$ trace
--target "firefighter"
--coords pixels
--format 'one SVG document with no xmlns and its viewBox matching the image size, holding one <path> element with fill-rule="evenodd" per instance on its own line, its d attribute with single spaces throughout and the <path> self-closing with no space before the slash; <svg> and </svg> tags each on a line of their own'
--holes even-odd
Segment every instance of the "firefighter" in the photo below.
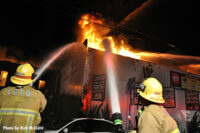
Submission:
<svg viewBox="0 0 200 133">
<path fill-rule="evenodd" d="M 45 97 L 39 90 L 35 90 L 31 85 L 33 81 L 34 69 L 32 65 L 28 63 L 24 64 L 20 65 L 17 67 L 15 75 L 10 78 L 11 82 L 15 85 L 13 86 L 9 86 L 5 88 L 3 88 L 0 92 L 0 133 L 34 133 L 36 129 L 37 130 L 41 130 L 43 128 L 38 128 L 37 125 L 39 125 L 41 121 L 40 111 L 41 113 L 45 108 L 47 102 Z"/>
<path fill-rule="evenodd" d="M 143 106 L 145 106 L 145 108 L 141 115 L 139 119 L 138 126 L 138 133 L 180 133 L 176 122 L 168 113 L 162 105 L 165 101 L 163 98 L 163 89 L 161 84 L 156 78 L 152 77 L 150 77 L 143 81 L 140 85 L 138 92 L 141 97 L 141 101 Z"/>
</svg>

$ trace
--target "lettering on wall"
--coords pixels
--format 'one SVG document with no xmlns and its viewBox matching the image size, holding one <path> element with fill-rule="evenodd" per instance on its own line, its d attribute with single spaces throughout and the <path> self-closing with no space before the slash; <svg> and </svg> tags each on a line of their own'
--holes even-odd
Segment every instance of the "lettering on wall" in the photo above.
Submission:
<svg viewBox="0 0 200 133">
<path fill-rule="evenodd" d="M 186 109 L 189 110 L 199 110 L 200 109 L 199 100 L 199 92 L 198 91 L 190 90 L 186 90 L 185 93 L 185 99 Z"/>
<path fill-rule="evenodd" d="M 163 96 L 165 100 L 165 103 L 163 105 L 164 107 L 169 108 L 175 108 L 176 106 L 175 102 L 176 104 L 175 99 L 175 90 L 172 86 L 171 88 L 164 88 L 163 91 Z"/>
<path fill-rule="evenodd" d="M 95 75 L 93 76 L 92 87 L 92 100 L 99 101 L 101 101 L 105 99 L 105 75 L 103 74 L 99 75 Z"/>
</svg>

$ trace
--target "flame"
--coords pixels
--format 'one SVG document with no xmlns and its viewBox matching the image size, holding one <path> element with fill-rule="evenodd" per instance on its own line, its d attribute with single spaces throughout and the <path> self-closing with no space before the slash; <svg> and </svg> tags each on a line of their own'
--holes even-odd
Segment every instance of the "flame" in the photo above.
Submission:
<svg viewBox="0 0 200 133">
<path fill-rule="evenodd" d="M 200 76 L 200 66 L 199 61 L 200 63 L 200 57 L 191 56 L 179 55 L 167 53 L 159 53 L 143 51 L 133 50 L 133 49 L 129 44 L 125 43 L 125 40 L 121 39 L 117 41 L 115 40 L 117 39 L 110 36 L 105 36 L 110 30 L 111 29 L 106 26 L 105 20 L 102 18 L 98 18 L 90 14 L 84 14 L 78 22 L 79 26 L 78 38 L 77 40 L 83 43 L 85 39 L 88 39 L 88 47 L 100 50 L 105 51 L 105 49 L 102 43 L 103 39 L 109 39 L 111 43 L 111 51 L 112 53 L 141 60 L 159 64 L 174 68 L 176 68 L 190 73 L 199 74 Z"/>
<path fill-rule="evenodd" d="M 80 28 L 80 31 L 78 41 L 84 42 L 83 41 L 86 39 L 88 39 L 88 47 L 96 49 L 103 51 L 105 51 L 105 49 L 102 43 L 103 39 L 109 39 L 111 43 L 111 52 L 115 54 L 116 54 L 133 58 L 138 59 L 140 59 L 140 57 L 135 54 L 131 48 L 132 47 L 128 47 L 124 40 L 120 40 L 120 42 L 117 46 L 116 44 L 117 44 L 114 40 L 114 38 L 110 36 L 104 37 L 104 35 L 108 33 L 110 30 L 110 28 L 102 25 L 106 25 L 104 19 L 99 19 L 94 16 L 89 14 L 86 14 L 82 16 L 78 23 Z"/>
</svg>

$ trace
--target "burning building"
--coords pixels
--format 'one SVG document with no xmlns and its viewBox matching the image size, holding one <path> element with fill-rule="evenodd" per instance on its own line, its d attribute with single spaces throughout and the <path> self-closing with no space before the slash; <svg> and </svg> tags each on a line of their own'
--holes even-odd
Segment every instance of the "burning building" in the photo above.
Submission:
<svg viewBox="0 0 200 133">
<path fill-rule="evenodd" d="M 134 118 L 137 113 L 137 105 L 138 95 L 136 91 L 130 86 L 135 82 L 139 82 L 148 77 L 152 76 L 158 78 L 162 84 L 164 89 L 164 97 L 166 101 L 164 106 L 177 122 L 179 126 L 182 131 L 186 130 L 187 123 L 191 118 L 195 111 L 199 111 L 199 102 L 200 98 L 199 89 L 199 84 L 200 76 L 176 69 L 153 63 L 131 58 L 125 57 L 118 55 L 114 55 L 115 75 L 116 81 L 116 85 L 118 89 L 120 109 L 121 109 L 124 125 L 127 129 L 129 125 L 129 121 L 128 117 L 129 113 L 129 108 L 131 108 L 131 113 L 132 124 L 135 126 Z M 90 66 L 90 74 L 89 81 L 87 85 L 87 90 L 86 97 L 84 101 L 85 106 L 90 106 L 90 107 L 94 104 L 98 104 L 100 103 L 105 104 L 110 101 L 110 96 L 108 91 L 110 86 L 109 85 L 109 80 L 107 76 L 106 65 L 104 61 L 104 52 L 97 50 L 93 49 L 89 49 L 89 56 L 92 56 L 92 66 Z M 111 106 L 109 102 L 110 108 L 111 110 Z M 116 103 L 119 101 L 115 101 Z M 130 92 L 133 91 L 133 93 Z"/>
<path fill-rule="evenodd" d="M 187 71 L 183 66 L 183 62 L 190 65 L 190 61 L 199 62 L 199 57 L 177 55 L 166 53 L 162 53 L 150 52 L 134 49 L 127 44 L 127 40 L 120 36 L 115 37 L 111 36 L 105 36 L 110 30 L 106 27 L 101 28 L 104 23 L 103 19 L 100 20 L 88 14 L 83 16 L 79 22 L 78 41 L 83 42 L 87 38 L 87 55 L 85 59 L 86 61 L 83 72 L 84 76 L 82 84 L 83 88 L 83 111 L 86 111 L 93 106 L 102 104 L 104 106 L 109 105 L 110 110 L 114 110 L 112 106 L 116 107 L 118 102 L 123 119 L 123 126 L 127 129 L 131 129 L 130 125 L 136 126 L 134 119 L 137 113 L 138 95 L 136 91 L 131 86 L 132 83 L 141 81 L 145 78 L 153 76 L 159 79 L 163 86 L 164 90 L 164 97 L 167 102 L 163 105 L 171 115 L 177 122 L 181 132 L 183 132 L 187 130 L 188 123 L 195 111 L 199 111 L 200 107 L 199 103 L 200 97 L 199 89 L 200 77 L 198 71 Z M 118 94 L 119 101 L 115 100 L 112 104 L 112 98 L 109 94 L 109 89 L 111 89 L 110 82 L 115 82 Z M 105 38 L 110 41 L 109 48 L 111 52 L 111 57 L 106 57 L 106 48 L 102 42 Z M 115 81 L 109 79 L 109 72 L 113 71 Z M 110 61 L 105 61 L 105 58 L 111 58 Z M 111 105 L 116 103 L 116 105 Z"/>
<path fill-rule="evenodd" d="M 131 83 L 140 81 L 145 78 L 152 76 L 158 78 L 163 85 L 164 89 L 164 96 L 166 101 L 165 106 L 170 114 L 174 117 L 178 124 L 181 131 L 186 130 L 187 125 L 195 111 L 199 111 L 199 85 L 200 79 L 198 67 L 200 58 L 198 57 L 187 56 L 164 53 L 148 52 L 140 49 L 135 49 L 127 44 L 135 43 L 136 45 L 142 45 L 147 44 L 145 39 L 139 36 L 135 36 L 131 43 L 125 35 L 109 35 L 110 27 L 107 27 L 105 21 L 102 17 L 99 19 L 92 15 L 87 14 L 82 16 L 78 23 L 79 25 L 77 32 L 78 35 L 77 42 L 83 42 L 87 39 L 86 49 L 83 44 L 78 43 L 72 48 L 64 54 L 65 58 L 59 59 L 61 61 L 57 64 L 60 74 L 55 73 L 51 74 L 47 73 L 41 77 L 44 81 L 38 82 L 40 83 L 39 88 L 43 87 L 50 88 L 55 91 L 59 91 L 61 93 L 67 93 L 75 95 L 82 95 L 82 100 L 83 104 L 82 111 L 86 112 L 91 109 L 93 105 L 101 105 L 106 108 L 107 104 L 110 111 L 117 106 L 119 101 L 119 106 L 116 110 L 122 112 L 123 122 L 123 126 L 127 129 L 129 129 L 131 124 L 136 127 L 134 119 L 137 113 L 138 93 L 131 87 Z M 17 63 L 13 63 L 11 69 L 9 63 L 2 65 L 5 62 L 1 62 L 1 82 L 4 87 L 8 81 L 5 80 L 7 74 L 7 80 L 12 73 L 14 74 Z M 115 94 L 118 98 L 111 103 L 112 99 L 109 94 L 109 89 L 113 87 L 108 85 L 114 80 L 114 86 L 117 90 L 118 94 Z M 63 103 L 59 108 L 64 110 L 61 112 L 66 114 L 68 108 L 64 108 Z M 112 54 L 108 57 L 105 56 L 106 47 Z M 108 44 L 101 42 L 105 39 L 109 39 L 109 46 L 104 46 Z M 108 77 L 110 71 L 113 75 L 111 79 Z M 104 117 L 103 111 L 99 114 Z M 193 67 L 197 68 L 194 72 Z M 106 63 L 105 58 L 109 60 Z M 131 119 L 128 118 L 129 114 Z M 57 111 L 59 114 L 61 111 Z M 72 107 L 71 109 L 74 114 Z"/>
</svg>

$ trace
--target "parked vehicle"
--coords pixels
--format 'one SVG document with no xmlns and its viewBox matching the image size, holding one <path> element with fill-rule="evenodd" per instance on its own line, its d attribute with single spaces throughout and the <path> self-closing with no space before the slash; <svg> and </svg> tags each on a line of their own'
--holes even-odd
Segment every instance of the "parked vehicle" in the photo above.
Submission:
<svg viewBox="0 0 200 133">
<path fill-rule="evenodd" d="M 109 121 L 109 120 L 93 118 L 77 118 L 79 119 L 74 119 L 74 120 L 68 123 L 64 126 L 61 128 L 57 130 L 52 130 L 44 131 L 44 133 L 60 133 L 77 132 L 85 132 L 89 133 L 96 132 L 100 132 L 109 133 L 114 132 L 114 126 L 113 122 Z"/>
</svg>

